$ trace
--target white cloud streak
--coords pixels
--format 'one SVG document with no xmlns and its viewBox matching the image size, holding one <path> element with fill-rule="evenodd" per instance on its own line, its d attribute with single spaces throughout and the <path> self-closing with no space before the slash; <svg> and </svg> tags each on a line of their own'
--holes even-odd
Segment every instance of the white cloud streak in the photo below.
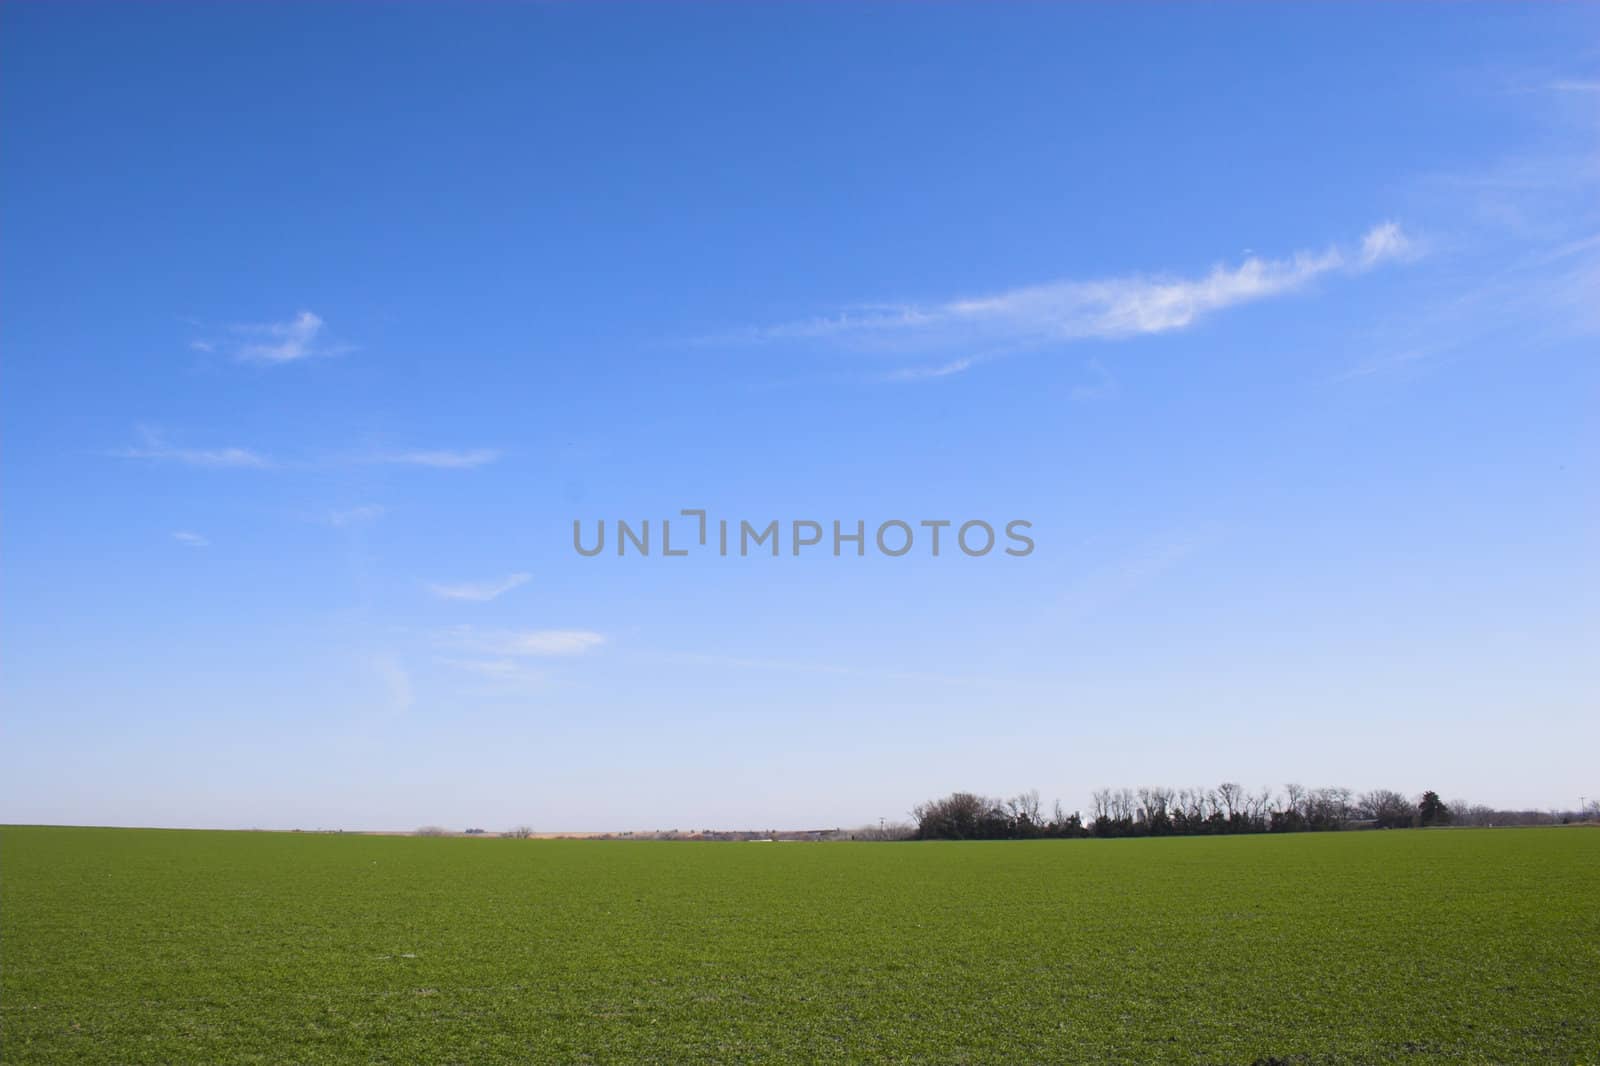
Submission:
<svg viewBox="0 0 1600 1066">
<path fill-rule="evenodd" d="M 476 602 L 484 602 L 491 601 L 529 581 L 532 575 L 518 572 L 495 580 L 447 584 L 431 584 L 427 587 L 436 596 L 443 599 Z"/>
<path fill-rule="evenodd" d="M 1359 265 L 1362 270 L 1370 269 L 1389 260 L 1402 260 L 1414 257 L 1419 251 L 1414 243 L 1402 230 L 1398 224 L 1391 221 L 1378 225 L 1367 232 L 1363 237 Z"/>
<path fill-rule="evenodd" d="M 186 320 L 189 324 L 204 333 L 189 340 L 189 349 L 202 354 L 219 353 L 238 362 L 268 365 L 281 365 L 315 358 L 336 356 L 353 350 L 351 345 L 331 342 L 326 337 L 326 323 L 318 314 L 302 309 L 290 318 L 282 321 L 245 323 L 208 327 L 198 321 Z"/>
<path fill-rule="evenodd" d="M 1419 179 L 1413 195 L 1437 214 L 1428 226 L 1448 251 L 1440 278 L 1415 290 L 1406 303 L 1375 324 L 1362 344 L 1364 356 L 1351 367 L 1324 380 L 1335 383 L 1394 376 L 1419 377 L 1460 360 L 1514 352 L 1519 360 L 1528 360 L 1551 348 L 1585 341 L 1600 332 L 1600 161 L 1596 151 L 1591 107 L 1551 108 L 1546 96 L 1525 112 L 1528 135 L 1517 150 L 1463 171 L 1434 174 Z M 1586 93 L 1600 90 L 1600 81 L 1538 82 L 1542 92 Z"/>
<path fill-rule="evenodd" d="M 538 682 L 544 680 L 545 676 L 544 672 L 530 667 L 523 662 L 510 659 L 478 659 L 442 658 L 438 660 L 445 665 L 492 680 L 508 682 Z"/>
<path fill-rule="evenodd" d="M 381 518 L 386 512 L 386 508 L 380 505 L 362 505 L 345 509 L 335 510 L 328 514 L 328 523 L 336 528 L 351 528 L 367 524 Z"/>
<path fill-rule="evenodd" d="M 172 534 L 174 539 L 180 543 L 190 547 L 202 548 L 210 546 L 209 539 L 200 534 L 189 531 L 177 531 Z"/>
<path fill-rule="evenodd" d="M 138 432 L 141 439 L 139 444 L 110 452 L 114 457 L 205 468 L 263 469 L 272 467 L 274 463 L 264 455 L 246 448 L 232 446 L 216 448 L 189 448 L 172 445 L 157 431 L 141 427 Z"/>
<path fill-rule="evenodd" d="M 735 338 L 750 341 L 816 340 L 851 347 L 886 347 L 897 350 L 968 345 L 987 349 L 1029 347 L 1094 339 L 1113 340 L 1180 330 L 1215 312 L 1299 290 L 1319 278 L 1336 273 L 1359 274 L 1387 262 L 1412 258 L 1420 251 L 1396 222 L 1384 222 L 1367 232 L 1354 252 L 1335 246 L 1319 252 L 1302 251 L 1282 260 L 1249 256 L 1236 265 L 1220 264 L 1196 278 L 1136 275 L 1098 280 L 1062 280 L 937 303 L 863 307 L 824 317 L 751 330 Z M 902 380 L 946 376 L 965 370 L 978 360 L 968 357 L 930 368 L 905 371 L 896 376 Z"/>
<path fill-rule="evenodd" d="M 472 469 L 496 462 L 502 453 L 495 449 L 423 449 L 401 450 L 362 455 L 329 456 L 281 462 L 253 449 L 236 446 L 205 448 L 184 447 L 173 444 L 157 429 L 137 426 L 138 443 L 105 453 L 118 458 L 205 468 L 262 469 L 326 469 L 360 465 L 394 465 L 446 470 Z M 383 509 L 367 507 L 331 513 L 328 520 L 335 525 L 345 525 L 378 517 Z"/>
<path fill-rule="evenodd" d="M 462 625 L 450 631 L 444 639 L 444 644 L 498 659 L 513 659 L 535 657 L 568 657 L 582 655 L 603 645 L 607 639 L 601 634 L 586 630 L 567 630 L 557 629 L 535 630 L 485 631 Z"/>
<path fill-rule="evenodd" d="M 884 380 L 897 381 L 914 381 L 941 378 L 964 372 L 972 367 L 978 360 L 972 357 L 963 357 L 947 363 L 932 366 L 904 368 L 884 375 Z"/>
<path fill-rule="evenodd" d="M 321 317 L 310 311 L 303 310 L 287 321 L 238 325 L 232 328 L 237 334 L 257 338 L 234 346 L 234 357 L 240 361 L 273 364 L 282 364 L 314 357 L 335 355 L 348 350 L 348 346 L 319 343 L 325 324 Z"/>
<path fill-rule="evenodd" d="M 478 448 L 462 450 L 408 450 L 380 453 L 371 457 L 367 461 L 378 464 L 418 466 L 439 469 L 471 469 L 492 463 L 500 458 L 501 453 L 497 449 Z"/>
</svg>

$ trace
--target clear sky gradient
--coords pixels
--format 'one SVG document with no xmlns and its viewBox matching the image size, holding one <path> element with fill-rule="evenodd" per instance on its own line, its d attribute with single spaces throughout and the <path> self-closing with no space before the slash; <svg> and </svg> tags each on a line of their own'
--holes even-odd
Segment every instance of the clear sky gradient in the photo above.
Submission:
<svg viewBox="0 0 1600 1066">
<path fill-rule="evenodd" d="M 1079 808 L 1098 785 L 1247 783 L 1426 789 L 1498 805 L 1569 806 L 1600 793 L 1596 417 L 1600 368 L 1600 16 L 1593 7 L 710 5 L 11 5 L 0 24 L 0 821 L 263 827 L 617 829 L 850 825 L 897 817 L 936 792 L 1037 790 Z M 1034 554 L 637 558 L 577 556 L 571 522 L 659 520 L 696 506 L 732 520 L 1031 520 Z"/>
</svg>

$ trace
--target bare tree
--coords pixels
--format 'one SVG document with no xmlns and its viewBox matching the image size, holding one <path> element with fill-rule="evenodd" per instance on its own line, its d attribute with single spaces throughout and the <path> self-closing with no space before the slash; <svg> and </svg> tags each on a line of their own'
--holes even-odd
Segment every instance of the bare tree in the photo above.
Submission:
<svg viewBox="0 0 1600 1066">
<path fill-rule="evenodd" d="M 1146 786 L 1138 789 L 1139 818 L 1153 833 L 1168 833 L 1171 827 L 1171 811 L 1174 801 L 1175 794 L 1173 790 L 1162 786 Z"/>
<path fill-rule="evenodd" d="M 1242 812 L 1243 801 L 1245 793 L 1242 785 L 1234 782 L 1224 782 L 1218 786 L 1216 791 L 1217 797 L 1225 817 L 1229 822 L 1234 821 L 1236 815 Z"/>
<path fill-rule="evenodd" d="M 1017 822 L 1035 826 L 1042 825 L 1040 796 L 1037 790 L 1033 789 L 1019 794 L 1006 802 L 1006 807 L 1012 818 Z"/>
<path fill-rule="evenodd" d="M 1390 789 L 1376 789 L 1362 794 L 1357 807 L 1363 816 L 1374 821 L 1382 828 L 1398 828 L 1409 827 L 1415 822 L 1417 814 L 1415 805 L 1402 794 Z"/>
<path fill-rule="evenodd" d="M 1407 828 L 1430 825 L 1495 826 L 1560 824 L 1583 819 L 1600 819 L 1600 801 L 1582 800 L 1577 808 L 1514 811 L 1493 809 L 1459 800 L 1444 804 L 1435 792 L 1424 793 L 1422 803 L 1393 790 L 1377 789 L 1357 795 L 1343 787 L 1309 788 L 1298 783 L 1286 784 L 1280 793 L 1269 786 L 1251 792 L 1238 782 L 1224 782 L 1214 789 L 1153 787 L 1096 789 L 1092 794 L 1092 820 L 1086 825 L 1077 813 L 1067 814 L 1058 800 L 1046 821 L 1036 789 L 1002 800 L 969 793 L 955 793 L 915 808 L 918 839 L 1015 839 L 1331 831 L 1362 828 L 1361 821 L 1380 828 Z M 857 840 L 876 837 L 869 830 L 849 834 Z"/>
<path fill-rule="evenodd" d="M 991 819 L 992 813 L 997 812 L 1003 817 L 1003 809 L 998 801 L 967 792 L 955 792 L 944 798 L 917 805 L 912 813 L 918 824 L 918 835 L 924 838 L 943 839 L 976 839 L 985 835 L 985 823 Z"/>
<path fill-rule="evenodd" d="M 500 836 L 515 839 L 528 839 L 532 837 L 534 832 L 532 828 L 526 825 L 518 825 L 502 833 Z"/>
</svg>

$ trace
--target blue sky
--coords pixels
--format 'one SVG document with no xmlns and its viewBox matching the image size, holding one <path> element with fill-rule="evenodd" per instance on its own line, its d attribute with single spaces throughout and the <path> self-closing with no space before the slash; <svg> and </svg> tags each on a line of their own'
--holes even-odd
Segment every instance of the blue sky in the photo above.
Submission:
<svg viewBox="0 0 1600 1066">
<path fill-rule="evenodd" d="M 951 789 L 1039 792 L 1079 808 L 1100 785 L 1304 782 L 1437 791 L 1493 804 L 1553 806 L 1600 792 L 1595 541 L 1600 317 L 1600 17 L 1585 7 L 594 6 L 8 5 L 0 13 L 0 821 L 404 829 L 426 823 L 566 829 L 858 825 Z M 1030 520 L 1030 555 L 578 557 L 572 521 L 663 519 L 689 507 L 738 521 Z"/>
</svg>

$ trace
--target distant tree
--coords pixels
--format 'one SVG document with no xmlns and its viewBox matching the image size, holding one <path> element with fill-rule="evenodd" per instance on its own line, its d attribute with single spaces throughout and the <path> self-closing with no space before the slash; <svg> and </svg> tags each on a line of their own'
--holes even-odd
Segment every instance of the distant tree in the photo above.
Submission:
<svg viewBox="0 0 1600 1066">
<path fill-rule="evenodd" d="M 1435 791 L 1429 790 L 1424 792 L 1418 804 L 1418 819 L 1421 825 L 1425 826 L 1446 825 L 1452 821 L 1452 813 L 1449 807 L 1443 802 Z"/>
<path fill-rule="evenodd" d="M 955 792 L 946 797 L 918 805 L 912 812 L 917 824 L 917 836 L 922 839 L 982 839 L 985 835 L 985 825 L 1000 808 L 998 801 L 967 792 Z"/>
<path fill-rule="evenodd" d="M 1152 835 L 1164 835 L 1172 832 L 1171 810 L 1174 800 L 1174 790 L 1158 786 L 1148 786 L 1138 789 L 1139 812 L 1137 820 L 1142 832 Z"/>
<path fill-rule="evenodd" d="M 1309 795 L 1305 787 L 1297 783 L 1285 784 L 1283 802 L 1268 812 L 1269 830 L 1276 832 L 1297 832 L 1308 828 Z"/>
<path fill-rule="evenodd" d="M 849 839 L 861 841 L 900 841 L 914 839 L 917 835 L 917 827 L 906 823 L 882 821 L 878 824 L 861 827 L 838 835 Z"/>
<path fill-rule="evenodd" d="M 1216 795 L 1226 821 L 1230 826 L 1235 823 L 1237 816 L 1241 813 L 1245 792 L 1243 786 L 1234 782 L 1224 782 L 1216 789 Z"/>
<path fill-rule="evenodd" d="M 912 812 L 916 822 L 912 835 L 917 839 L 993 840 L 998 839 L 1035 839 L 1051 837 L 1077 837 L 1087 835 L 1078 812 L 1065 813 L 1057 801 L 1050 816 L 1044 814 L 1037 790 L 1029 790 L 1004 801 L 967 792 L 959 792 L 918 805 Z M 1114 825 L 1122 826 L 1115 815 L 1125 806 L 1132 811 L 1131 793 L 1124 792 L 1105 799 L 1112 814 L 1099 818 L 1100 832 L 1105 833 Z M 901 839 L 901 827 L 892 827 L 891 838 Z M 873 838 L 872 833 L 857 831 L 855 838 Z"/>
<path fill-rule="evenodd" d="M 1109 836 L 1110 822 L 1110 790 L 1103 788 L 1093 791 L 1091 798 L 1092 806 L 1091 827 L 1094 834 L 1098 836 Z"/>
<path fill-rule="evenodd" d="M 1055 805 L 1055 810 L 1049 829 L 1049 835 L 1055 837 L 1072 838 L 1081 837 L 1087 835 L 1087 831 L 1084 826 L 1079 812 L 1073 811 L 1070 815 L 1064 814 L 1058 800 Z"/>
<path fill-rule="evenodd" d="M 1315 828 L 1336 829 L 1342 828 L 1352 817 L 1354 808 L 1353 795 L 1350 789 L 1342 787 L 1329 787 L 1316 790 L 1313 795 L 1317 816 L 1313 821 Z"/>
<path fill-rule="evenodd" d="M 1094 835 L 1104 837 L 1117 837 L 1141 834 L 1142 830 L 1136 822 L 1136 815 L 1140 809 L 1133 790 L 1124 788 L 1116 790 L 1106 789 L 1097 790 L 1092 796 L 1094 813 L 1091 830 Z"/>
<path fill-rule="evenodd" d="M 502 833 L 503 837 L 515 839 L 528 839 L 532 837 L 534 831 L 530 826 L 524 825 L 518 825 Z"/>
<path fill-rule="evenodd" d="M 1041 802 L 1038 790 L 1029 790 L 1006 801 L 1005 807 L 1011 829 L 1017 837 L 1033 837 L 1041 835 L 1046 825 L 1041 813 Z"/>
<path fill-rule="evenodd" d="M 1359 802 L 1359 809 L 1364 816 L 1374 821 L 1379 828 L 1408 828 L 1415 824 L 1417 817 L 1416 807 L 1404 795 L 1389 789 L 1376 789 L 1363 794 Z"/>
<path fill-rule="evenodd" d="M 1457 800 L 1447 803 L 1431 789 L 1415 801 L 1394 790 L 1376 789 L 1357 796 L 1349 788 L 1286 785 L 1281 795 L 1269 787 L 1253 792 L 1236 782 L 1225 782 L 1214 789 L 1147 786 L 1136 789 L 1099 788 L 1091 794 L 1091 816 L 1087 823 L 1077 812 L 1066 813 L 1058 800 L 1047 817 L 1035 790 L 1002 800 L 960 791 L 914 808 L 915 825 L 880 835 L 863 829 L 848 833 L 854 840 L 908 834 L 917 839 L 1014 839 L 1229 834 L 1271 832 L 1333 831 L 1358 828 L 1363 821 L 1380 828 L 1452 825 L 1470 826 L 1543 825 L 1600 817 L 1600 802 L 1586 800 L 1579 811 L 1502 811 Z"/>
<path fill-rule="evenodd" d="M 1174 816 L 1175 828 L 1177 832 L 1188 834 L 1205 832 L 1212 807 L 1212 798 L 1209 791 L 1197 788 L 1188 788 L 1178 791 Z"/>
</svg>

